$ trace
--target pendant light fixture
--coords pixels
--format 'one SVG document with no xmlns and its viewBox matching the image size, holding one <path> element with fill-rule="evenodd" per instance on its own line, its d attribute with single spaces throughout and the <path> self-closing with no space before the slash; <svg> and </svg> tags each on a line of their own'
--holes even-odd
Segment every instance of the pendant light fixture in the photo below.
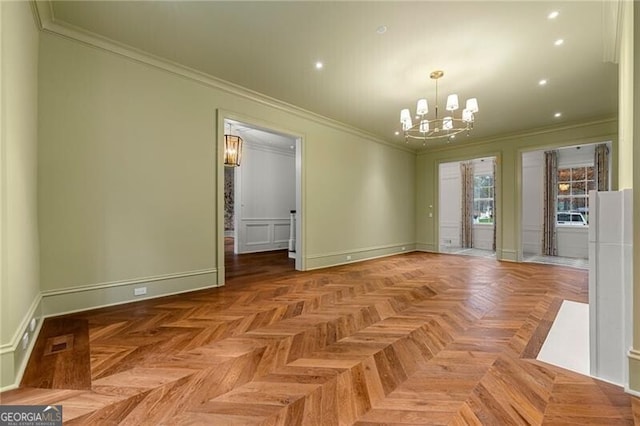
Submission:
<svg viewBox="0 0 640 426">
<path fill-rule="evenodd" d="M 236 167 L 240 166 L 242 154 L 242 149 L 243 141 L 241 137 L 229 134 L 224 134 L 224 165 L 231 167 Z"/>
<path fill-rule="evenodd" d="M 439 116 L 438 96 L 438 79 L 444 76 L 444 72 L 440 70 L 436 70 L 430 74 L 430 78 L 435 80 L 435 100 L 434 117 L 428 119 L 427 114 L 429 111 L 427 99 L 421 99 L 417 100 L 416 117 L 417 123 L 412 123 L 410 109 L 401 109 L 400 119 L 404 135 L 407 142 L 411 139 L 423 140 L 424 141 L 433 139 L 446 138 L 452 139 L 457 134 L 464 131 L 468 134 L 472 130 L 475 119 L 475 115 L 478 111 L 478 103 L 476 98 L 471 98 L 466 100 L 466 106 L 458 117 L 455 116 L 455 111 L 459 110 L 459 103 L 457 94 L 452 94 L 447 97 L 446 110 L 446 116 L 442 117 Z"/>
</svg>

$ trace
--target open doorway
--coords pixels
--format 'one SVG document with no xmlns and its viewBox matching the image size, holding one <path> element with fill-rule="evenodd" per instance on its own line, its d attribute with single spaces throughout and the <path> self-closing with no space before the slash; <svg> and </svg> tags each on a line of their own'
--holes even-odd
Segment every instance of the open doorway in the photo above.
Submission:
<svg viewBox="0 0 640 426">
<path fill-rule="evenodd" d="M 280 274 L 302 269 L 301 262 L 300 202 L 301 194 L 301 138 L 254 124 L 224 117 L 223 122 L 225 135 L 239 136 L 242 140 L 241 164 L 236 167 L 224 166 L 224 192 L 223 211 L 224 243 L 217 246 L 224 249 L 225 280 L 233 280 L 258 274 Z"/>
<path fill-rule="evenodd" d="M 589 190 L 606 191 L 610 189 L 611 176 L 610 165 L 610 142 L 598 144 L 586 144 L 547 150 L 539 150 L 522 153 L 522 199 L 521 244 L 522 260 L 527 262 L 559 264 L 588 270 Z"/>
<path fill-rule="evenodd" d="M 443 163 L 439 164 L 439 252 L 487 257 L 495 257 L 496 237 L 495 191 L 496 162 L 494 157 L 486 157 L 463 161 Z"/>
</svg>

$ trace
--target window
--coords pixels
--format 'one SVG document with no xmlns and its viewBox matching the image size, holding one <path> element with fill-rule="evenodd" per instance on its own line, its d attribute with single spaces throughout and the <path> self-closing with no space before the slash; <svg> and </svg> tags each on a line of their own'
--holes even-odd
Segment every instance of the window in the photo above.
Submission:
<svg viewBox="0 0 640 426">
<path fill-rule="evenodd" d="M 594 166 L 581 166 L 583 167 L 561 168 L 558 169 L 557 224 L 562 225 L 584 225 L 588 224 L 589 211 L 588 200 L 588 191 L 595 189 Z"/>
<path fill-rule="evenodd" d="M 494 200 L 494 186 L 493 177 L 490 173 L 483 175 L 478 175 L 474 176 L 474 191 L 473 224 L 493 224 Z"/>
</svg>

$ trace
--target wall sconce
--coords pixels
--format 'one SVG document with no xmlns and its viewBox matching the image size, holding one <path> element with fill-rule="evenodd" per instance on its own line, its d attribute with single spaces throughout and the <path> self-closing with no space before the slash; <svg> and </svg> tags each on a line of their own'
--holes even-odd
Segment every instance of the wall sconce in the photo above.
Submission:
<svg viewBox="0 0 640 426">
<path fill-rule="evenodd" d="M 240 166 L 242 153 L 242 148 L 243 140 L 239 136 L 229 135 L 224 135 L 224 165 L 226 166 L 235 167 Z"/>
</svg>

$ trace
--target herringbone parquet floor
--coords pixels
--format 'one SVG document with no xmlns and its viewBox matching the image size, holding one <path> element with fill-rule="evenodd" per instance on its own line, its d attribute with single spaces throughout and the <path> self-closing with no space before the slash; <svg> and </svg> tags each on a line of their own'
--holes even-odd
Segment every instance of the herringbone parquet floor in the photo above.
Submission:
<svg viewBox="0 0 640 426">
<path fill-rule="evenodd" d="M 66 424 L 267 425 L 407 424 L 490 425 L 590 424 L 627 425 L 640 424 L 640 404 L 617 387 L 534 360 L 563 299 L 587 302 L 587 272 L 558 266 L 509 263 L 463 256 L 412 253 L 382 259 L 305 273 L 274 274 L 228 281 L 227 287 L 83 313 L 69 318 L 88 323 L 91 386 L 84 389 L 47 389 L 27 386 L 1 395 L 3 404 L 63 404 Z"/>
</svg>

